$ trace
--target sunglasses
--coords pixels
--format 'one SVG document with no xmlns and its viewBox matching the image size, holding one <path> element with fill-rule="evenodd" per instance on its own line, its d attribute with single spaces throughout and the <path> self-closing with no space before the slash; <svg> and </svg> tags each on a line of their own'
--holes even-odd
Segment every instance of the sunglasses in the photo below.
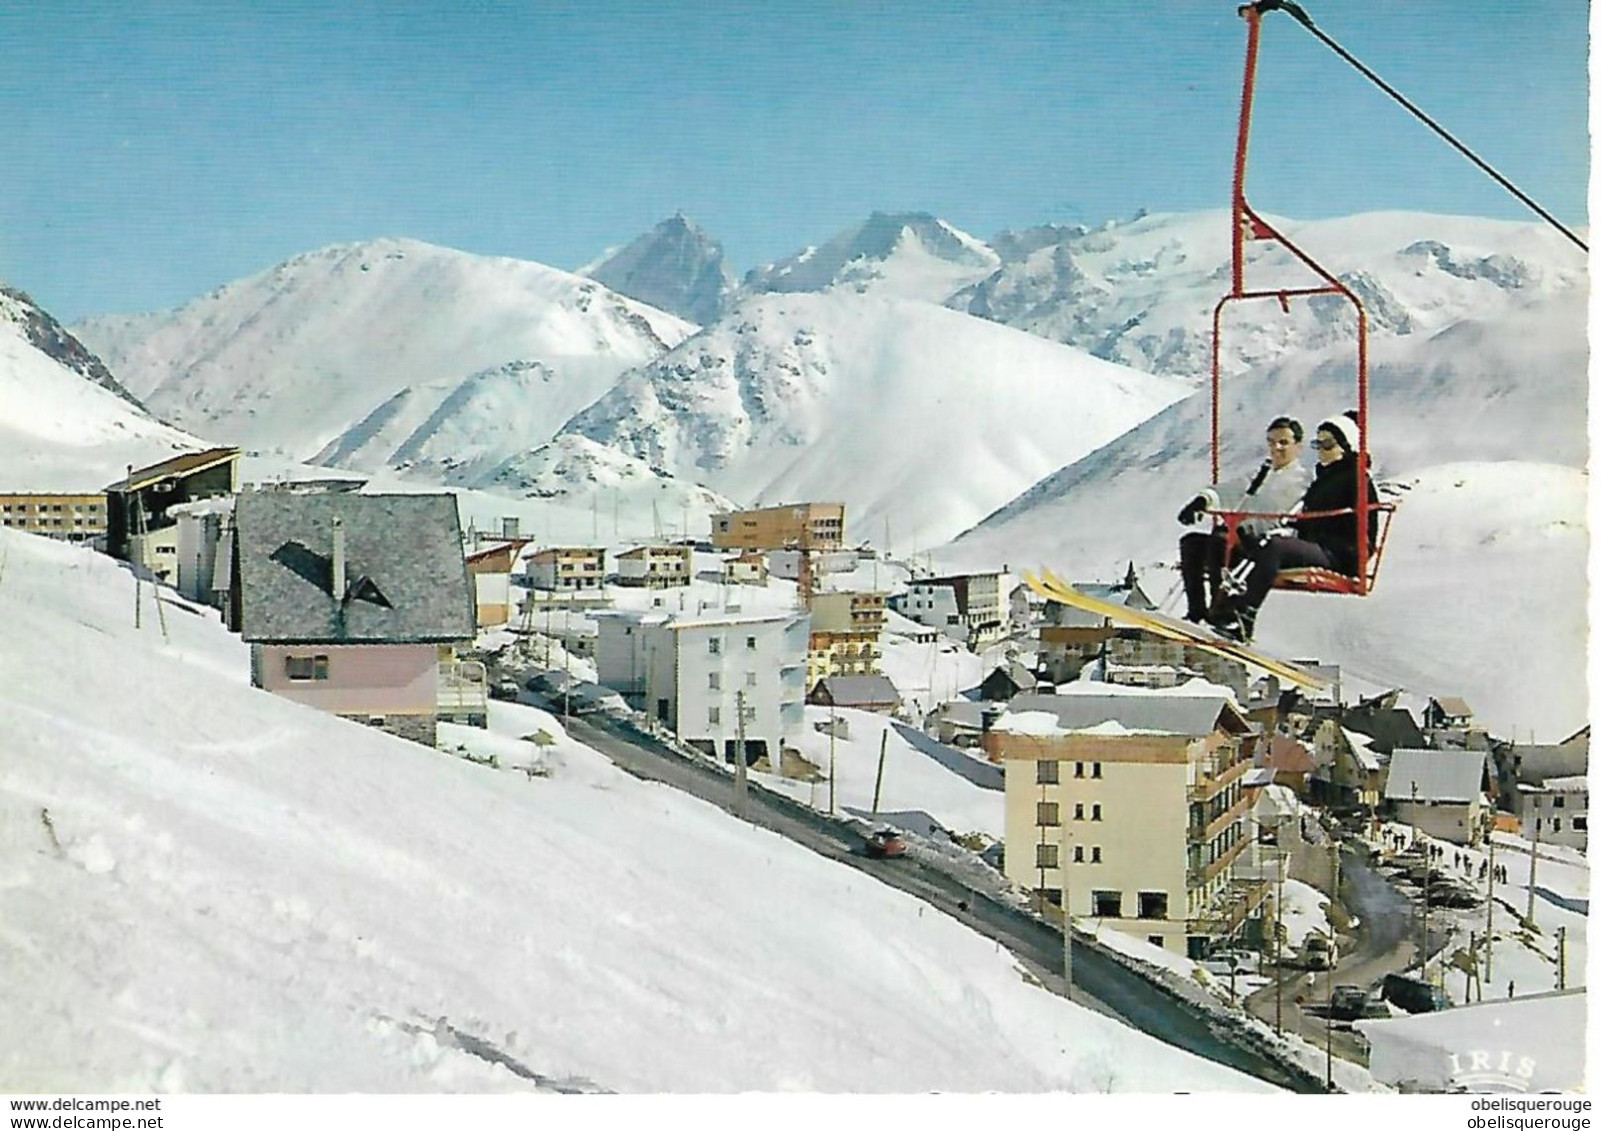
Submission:
<svg viewBox="0 0 1601 1131">
<path fill-rule="evenodd" d="M 1341 446 L 1338 441 L 1332 440 L 1328 440 L 1314 439 L 1311 443 L 1311 447 L 1318 450 L 1334 450 Z"/>
</svg>

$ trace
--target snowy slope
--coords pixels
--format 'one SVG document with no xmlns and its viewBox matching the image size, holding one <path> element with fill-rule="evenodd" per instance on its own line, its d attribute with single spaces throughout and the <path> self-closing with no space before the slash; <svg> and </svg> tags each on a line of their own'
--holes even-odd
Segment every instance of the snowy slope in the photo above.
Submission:
<svg viewBox="0 0 1601 1131">
<path fill-rule="evenodd" d="M 430 1092 L 556 1090 L 643 1092 L 828 1091 L 1261 1090 L 1255 1082 L 1177 1051 L 1035 987 L 995 945 L 913 899 L 659 785 L 638 781 L 561 735 L 557 721 L 532 709 L 496 704 L 492 733 L 447 727 L 446 737 L 501 758 L 496 771 L 250 690 L 246 649 L 205 614 L 166 608 L 170 644 L 151 615 L 133 629 L 127 573 L 88 552 L 0 531 L 0 617 L 11 629 L 0 640 L 0 982 L 7 986 L 7 1025 L 0 1028 L 0 1089 L 24 1092 Z M 541 729 L 557 741 L 542 749 L 520 739 Z M 96 711 L 83 712 L 85 688 L 95 689 Z"/>
<path fill-rule="evenodd" d="M 752 299 L 656 362 L 624 377 L 610 393 L 571 420 L 563 432 L 586 436 L 750 504 L 815 499 L 844 501 L 855 537 L 876 536 L 891 518 L 897 543 L 926 546 L 946 540 L 1049 471 L 1098 447 L 1169 403 L 1185 390 L 1177 383 L 1105 364 L 1074 350 L 934 306 L 836 291 L 825 295 L 773 295 Z"/>
<path fill-rule="evenodd" d="M 1227 212 L 1148 216 L 1096 228 L 1045 228 L 995 237 L 1010 260 L 999 270 L 950 299 L 952 307 L 1082 348 L 1100 357 L 1152 372 L 1199 379 L 1209 375 L 1212 308 L 1230 287 L 1229 218 Z M 1306 222 L 1269 216 L 1270 221 L 1364 299 L 1374 340 L 1429 336 L 1463 318 L 1483 320 L 1587 285 L 1587 264 L 1584 256 L 1545 225 L 1412 213 L 1375 213 Z M 1355 324 L 1349 302 L 1332 296 L 1293 301 L 1287 314 L 1269 299 L 1235 303 L 1224 318 L 1224 357 L 1230 372 L 1278 360 L 1287 352 L 1352 342 Z M 1246 284 L 1254 290 L 1318 282 L 1276 242 L 1249 243 Z"/>
<path fill-rule="evenodd" d="M 942 303 L 962 288 L 988 276 L 999 264 L 1000 256 L 981 241 L 926 213 L 874 213 L 864 222 L 842 232 L 819 247 L 809 247 L 793 256 L 749 271 L 736 292 L 736 299 L 764 293 L 818 292 L 835 289 L 856 293 Z"/>
<path fill-rule="evenodd" d="M 128 397 L 102 363 L 21 292 L 0 287 L 0 480 L 5 490 L 93 492 L 124 476 L 128 463 L 143 466 L 182 451 L 204 449 L 208 442 L 158 422 Z"/>
<path fill-rule="evenodd" d="M 509 362 L 538 362 L 546 369 L 562 406 L 584 404 L 604 391 L 621 371 L 650 360 L 688 335 L 691 325 L 610 292 L 594 282 L 532 262 L 475 256 L 410 240 L 388 239 L 313 251 L 213 292 L 173 312 L 90 320 L 75 329 L 153 411 L 185 427 L 231 438 L 250 447 L 309 459 L 407 387 L 438 381 L 457 381 Z"/>
</svg>

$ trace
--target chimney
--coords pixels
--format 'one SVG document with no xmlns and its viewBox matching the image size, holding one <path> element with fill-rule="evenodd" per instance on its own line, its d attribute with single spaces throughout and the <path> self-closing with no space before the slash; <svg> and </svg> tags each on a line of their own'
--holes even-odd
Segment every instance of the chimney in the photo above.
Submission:
<svg viewBox="0 0 1601 1131">
<path fill-rule="evenodd" d="M 519 518 L 512 516 L 503 516 L 501 520 L 502 526 L 502 538 L 506 540 L 513 540 L 520 537 L 520 527 Z"/>
<path fill-rule="evenodd" d="M 347 590 L 345 536 L 342 519 L 336 515 L 332 520 L 333 530 L 332 584 L 332 595 L 336 601 L 343 602 Z"/>
</svg>

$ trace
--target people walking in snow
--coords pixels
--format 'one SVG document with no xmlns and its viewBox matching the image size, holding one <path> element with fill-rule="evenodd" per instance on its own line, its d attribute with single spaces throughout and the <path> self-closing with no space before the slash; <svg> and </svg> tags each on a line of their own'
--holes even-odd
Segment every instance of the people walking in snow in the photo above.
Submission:
<svg viewBox="0 0 1601 1131">
<path fill-rule="evenodd" d="M 1367 469 L 1358 467 L 1361 444 L 1360 427 L 1353 411 L 1326 419 L 1318 425 L 1313 445 L 1319 454 L 1313 480 L 1300 501 L 1299 513 L 1291 522 L 1295 535 L 1269 538 L 1248 555 L 1251 562 L 1243 595 L 1227 598 L 1208 620 L 1225 636 L 1242 641 L 1251 639 L 1260 607 L 1281 569 L 1314 566 L 1353 576 L 1361 565 L 1357 556 L 1358 526 L 1354 509 L 1364 488 L 1369 503 L 1378 504 L 1378 494 Z M 1368 546 L 1377 542 L 1378 512 L 1370 511 L 1368 518 Z"/>
<path fill-rule="evenodd" d="M 1264 514 L 1288 514 L 1300 499 L 1310 483 L 1310 474 L 1300 461 L 1304 431 L 1299 421 L 1282 415 L 1271 422 L 1266 430 L 1267 457 L 1252 475 L 1203 489 L 1179 512 L 1178 521 L 1186 526 L 1196 523 L 1206 511 L 1222 509 L 1225 500 L 1233 501 L 1229 509 Z M 1227 530 L 1220 524 L 1207 531 L 1193 531 L 1182 536 L 1179 543 L 1180 569 L 1186 600 L 1184 619 L 1196 623 L 1204 621 L 1209 610 L 1222 598 L 1222 573 L 1228 551 Z M 1237 532 L 1242 545 L 1257 545 L 1281 520 L 1274 518 L 1254 518 L 1241 521 Z"/>
</svg>

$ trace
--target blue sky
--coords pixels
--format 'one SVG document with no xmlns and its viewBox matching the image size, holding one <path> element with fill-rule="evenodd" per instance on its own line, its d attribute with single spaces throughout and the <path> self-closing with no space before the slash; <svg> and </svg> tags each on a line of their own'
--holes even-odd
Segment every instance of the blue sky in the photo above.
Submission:
<svg viewBox="0 0 1601 1131">
<path fill-rule="evenodd" d="M 681 209 L 721 241 L 736 273 L 824 240 L 875 210 L 928 210 L 979 236 L 1044 222 L 1098 223 L 1136 211 L 1190 211 L 1226 206 L 1246 28 L 1233 0 L 1152 3 L 754 3 L 167 3 L 17 0 L 0 8 L 0 118 L 7 151 L 0 194 L 0 275 L 62 318 L 166 308 L 317 246 L 393 235 L 573 269 Z M 1305 0 L 1320 27 L 1444 123 L 1569 225 L 1587 223 L 1586 4 L 1573 0 Z M 1250 196 L 1259 209 L 1300 219 L 1394 208 L 1524 219 L 1528 213 L 1283 14 L 1266 22 Z"/>
</svg>

